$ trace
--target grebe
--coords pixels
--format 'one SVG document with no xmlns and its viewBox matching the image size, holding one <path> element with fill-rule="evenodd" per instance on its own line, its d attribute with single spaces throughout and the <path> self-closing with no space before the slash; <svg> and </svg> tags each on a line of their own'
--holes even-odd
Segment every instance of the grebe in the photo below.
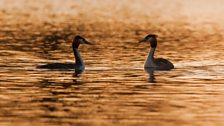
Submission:
<svg viewBox="0 0 224 126">
<path fill-rule="evenodd" d="M 63 70 L 74 69 L 76 74 L 79 74 L 83 72 L 85 68 L 85 66 L 80 54 L 78 50 L 79 45 L 82 44 L 92 44 L 86 40 L 82 37 L 80 36 L 76 36 L 73 41 L 72 46 L 75 59 L 75 64 L 69 63 L 54 63 L 43 65 L 37 66 L 38 69 L 43 69 L 60 70 L 60 69 Z"/>
<path fill-rule="evenodd" d="M 148 56 L 147 60 L 145 62 L 144 67 L 147 68 L 155 68 L 157 70 L 169 70 L 174 68 L 174 65 L 169 61 L 165 59 L 161 58 L 159 58 L 155 59 L 154 57 L 154 53 L 157 46 L 157 40 L 156 38 L 157 36 L 153 34 L 150 34 L 147 36 L 142 40 L 139 41 L 142 42 L 150 42 L 150 44 L 151 48 L 149 53 Z"/>
</svg>

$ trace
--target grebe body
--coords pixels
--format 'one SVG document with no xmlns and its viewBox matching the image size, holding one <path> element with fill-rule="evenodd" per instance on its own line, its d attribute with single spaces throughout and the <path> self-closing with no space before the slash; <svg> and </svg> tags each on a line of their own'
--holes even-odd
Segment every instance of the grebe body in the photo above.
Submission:
<svg viewBox="0 0 224 126">
<path fill-rule="evenodd" d="M 75 59 L 75 63 L 52 63 L 44 65 L 37 66 L 38 69 L 42 69 L 59 70 L 72 70 L 79 71 L 80 74 L 85 69 L 85 65 L 81 56 L 79 52 L 78 48 L 80 44 L 92 44 L 86 40 L 82 37 L 80 36 L 76 36 L 73 41 L 72 44 L 73 51 Z"/>
<path fill-rule="evenodd" d="M 142 42 L 150 42 L 150 44 L 151 48 L 147 58 L 144 65 L 145 68 L 153 68 L 157 70 L 169 70 L 174 68 L 174 65 L 169 61 L 165 59 L 161 58 L 154 58 L 155 48 L 156 50 L 157 44 L 157 40 L 156 38 L 157 36 L 153 34 L 151 34 L 147 36 L 142 40 L 139 41 Z"/>
</svg>

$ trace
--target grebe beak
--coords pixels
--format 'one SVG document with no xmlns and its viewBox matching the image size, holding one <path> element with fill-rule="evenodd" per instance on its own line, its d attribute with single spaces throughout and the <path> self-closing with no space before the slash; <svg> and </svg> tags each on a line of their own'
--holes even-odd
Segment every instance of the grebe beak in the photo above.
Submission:
<svg viewBox="0 0 224 126">
<path fill-rule="evenodd" d="M 145 38 L 141 40 L 139 40 L 139 43 L 146 42 L 150 42 L 155 38 Z"/>
<path fill-rule="evenodd" d="M 90 42 L 85 40 L 84 43 L 85 44 L 94 45 Z"/>
<path fill-rule="evenodd" d="M 91 45 L 93 44 L 85 39 L 81 39 L 83 40 L 80 40 L 80 44 L 87 44 Z"/>
<path fill-rule="evenodd" d="M 145 39 L 141 39 L 143 40 L 139 40 L 139 43 L 146 42 Z"/>
</svg>

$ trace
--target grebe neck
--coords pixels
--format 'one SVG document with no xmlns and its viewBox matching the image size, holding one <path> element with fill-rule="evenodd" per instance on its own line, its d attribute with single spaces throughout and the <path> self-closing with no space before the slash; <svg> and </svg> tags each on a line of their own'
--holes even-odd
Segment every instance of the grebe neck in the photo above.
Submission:
<svg viewBox="0 0 224 126">
<path fill-rule="evenodd" d="M 154 53 L 156 48 L 151 47 L 148 57 L 148 58 L 152 60 L 153 58 L 154 60 Z"/>
<path fill-rule="evenodd" d="M 151 48 L 146 61 L 144 67 L 151 67 L 155 66 L 154 59 L 154 53 L 156 48 L 151 47 Z"/>
<path fill-rule="evenodd" d="M 80 54 L 78 48 L 73 48 L 74 55 L 75 59 L 75 64 L 80 65 L 84 65 L 84 63 Z"/>
</svg>

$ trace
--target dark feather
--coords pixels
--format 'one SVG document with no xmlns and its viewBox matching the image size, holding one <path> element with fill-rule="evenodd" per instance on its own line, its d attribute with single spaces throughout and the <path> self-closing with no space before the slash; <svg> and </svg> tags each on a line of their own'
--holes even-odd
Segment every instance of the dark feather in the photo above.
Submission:
<svg viewBox="0 0 224 126">
<path fill-rule="evenodd" d="M 49 64 L 37 66 L 38 69 L 62 69 L 66 70 L 70 69 L 72 69 L 70 70 L 75 69 L 75 64 L 69 63 L 51 63 Z"/>
<path fill-rule="evenodd" d="M 165 59 L 161 58 L 157 58 L 156 60 L 155 58 L 155 63 L 157 64 L 160 69 L 164 69 L 165 70 L 166 69 L 167 70 L 175 68 L 174 67 L 174 65 L 169 61 Z"/>
</svg>

